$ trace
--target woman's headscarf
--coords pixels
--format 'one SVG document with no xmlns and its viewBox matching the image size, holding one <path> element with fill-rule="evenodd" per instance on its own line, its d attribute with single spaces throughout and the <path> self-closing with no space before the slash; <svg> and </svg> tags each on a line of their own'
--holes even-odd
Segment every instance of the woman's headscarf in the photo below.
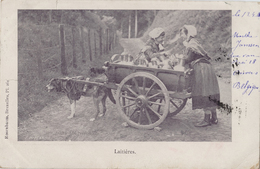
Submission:
<svg viewBox="0 0 260 169">
<path fill-rule="evenodd" d="M 162 45 L 161 44 L 157 44 L 155 39 L 159 37 L 163 34 L 165 34 L 165 30 L 163 28 L 159 27 L 158 28 L 154 28 L 153 30 L 149 32 L 150 39 L 148 39 L 148 42 L 147 40 L 145 47 L 140 51 L 143 52 L 147 50 L 150 49 L 154 52 L 152 53 L 156 53 L 163 50 L 164 49 Z"/>
<path fill-rule="evenodd" d="M 184 47 L 185 45 L 187 49 L 191 49 L 195 52 L 203 56 L 204 56 L 208 57 L 208 59 L 210 59 L 207 53 L 202 46 L 195 38 L 197 34 L 197 30 L 195 26 L 191 25 L 184 25 L 183 28 L 184 28 L 188 31 L 187 36 L 186 42 L 185 40 L 184 43 Z"/>
<path fill-rule="evenodd" d="M 187 36 L 187 40 L 192 37 L 194 38 L 197 34 L 197 30 L 195 26 L 191 25 L 184 25 L 183 27 L 187 29 L 188 33 Z"/>
<path fill-rule="evenodd" d="M 163 28 L 159 27 L 158 28 L 154 28 L 153 30 L 149 32 L 149 36 L 153 39 L 157 38 L 162 34 L 165 32 Z"/>
</svg>

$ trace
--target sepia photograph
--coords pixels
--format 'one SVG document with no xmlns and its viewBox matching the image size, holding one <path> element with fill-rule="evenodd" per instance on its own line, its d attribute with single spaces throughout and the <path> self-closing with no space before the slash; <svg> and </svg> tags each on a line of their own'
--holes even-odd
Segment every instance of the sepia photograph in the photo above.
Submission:
<svg viewBox="0 0 260 169">
<path fill-rule="evenodd" d="M 0 23 L 0 77 L 0 121 L 0 168 L 7 168 L 149 168 L 153 169 L 170 168 L 188 169 L 192 168 L 207 169 L 255 169 L 259 168 L 259 112 L 260 108 L 259 67 L 259 54 L 260 44 L 258 24 L 260 20 L 259 4 L 255 2 L 203 2 L 160 0 L 95 0 L 66 1 L 62 0 L 35 1 L 25 0 L 1 1 Z"/>
<path fill-rule="evenodd" d="M 232 46 L 232 10 L 83 10 L 38 10 L 19 9 L 17 18 L 18 62 L 18 124 L 17 135 L 18 141 L 119 141 L 150 142 L 232 142 L 231 64 L 237 64 L 231 60 Z"/>
</svg>

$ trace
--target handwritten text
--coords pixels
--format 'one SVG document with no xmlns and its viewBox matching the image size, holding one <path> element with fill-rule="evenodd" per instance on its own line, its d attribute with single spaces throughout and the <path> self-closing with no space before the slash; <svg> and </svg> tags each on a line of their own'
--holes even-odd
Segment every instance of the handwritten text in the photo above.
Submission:
<svg viewBox="0 0 260 169">
<path fill-rule="evenodd" d="M 233 84 L 233 88 L 236 89 L 241 89 L 243 90 L 242 95 L 246 94 L 249 95 L 254 91 L 252 90 L 255 90 L 259 88 L 253 84 L 250 85 L 248 80 L 246 83 L 236 82 Z"/>
<path fill-rule="evenodd" d="M 260 17 L 260 12 L 254 12 L 250 11 L 252 12 L 247 11 L 243 11 L 240 10 L 236 11 L 235 15 L 232 16 L 235 17 Z"/>
</svg>

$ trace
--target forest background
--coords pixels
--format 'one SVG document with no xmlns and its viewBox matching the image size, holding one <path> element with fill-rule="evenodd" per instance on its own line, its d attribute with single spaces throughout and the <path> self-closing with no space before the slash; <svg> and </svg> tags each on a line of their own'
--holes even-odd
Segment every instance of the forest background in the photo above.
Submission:
<svg viewBox="0 0 260 169">
<path fill-rule="evenodd" d="M 122 53 L 123 49 L 119 42 L 121 38 L 139 38 L 145 42 L 149 39 L 148 35 L 149 31 L 156 27 L 163 27 L 166 32 L 166 41 L 170 39 L 174 38 L 180 27 L 186 24 L 192 24 L 196 26 L 198 30 L 198 38 L 212 58 L 212 63 L 219 77 L 223 78 L 230 83 L 230 71 L 231 67 L 230 63 L 231 45 L 231 11 L 179 11 L 137 10 L 94 10 L 90 11 L 82 10 L 18 10 L 18 116 L 21 121 L 29 118 L 31 114 L 39 111 L 49 103 L 59 98 L 60 94 L 48 94 L 45 87 L 50 79 L 59 77 L 70 76 L 88 76 L 88 72 L 90 67 L 102 66 L 104 62 L 109 60 L 113 54 Z M 176 53 L 181 53 L 184 49 L 181 41 L 177 41 L 174 47 Z"/>
</svg>

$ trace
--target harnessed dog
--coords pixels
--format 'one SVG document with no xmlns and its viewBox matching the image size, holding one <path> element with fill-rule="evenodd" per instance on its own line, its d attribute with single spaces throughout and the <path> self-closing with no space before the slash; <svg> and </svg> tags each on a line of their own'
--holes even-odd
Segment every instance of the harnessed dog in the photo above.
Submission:
<svg viewBox="0 0 260 169">
<path fill-rule="evenodd" d="M 50 80 L 48 85 L 46 86 L 49 92 L 53 91 L 66 93 L 70 101 L 71 110 L 71 114 L 66 118 L 70 119 L 74 117 L 75 116 L 76 106 L 76 101 L 80 99 L 82 95 L 83 96 L 88 97 L 92 97 L 95 106 L 97 111 L 94 115 L 95 116 L 90 119 L 90 121 L 95 121 L 98 116 L 101 117 L 105 115 L 106 109 L 106 100 L 107 96 L 109 97 L 111 101 L 115 104 L 116 103 L 113 97 L 111 90 L 106 87 L 102 85 L 94 85 L 90 83 L 80 83 L 76 81 L 79 80 L 84 80 L 86 79 L 82 76 L 77 76 L 79 77 L 67 78 L 55 78 Z M 104 74 L 104 69 L 98 68 L 91 68 L 90 71 L 91 78 L 87 78 L 86 81 L 95 82 L 102 82 L 102 83 L 106 81 L 106 77 Z M 102 113 L 100 113 L 99 105 L 101 101 L 103 109 Z"/>
</svg>

